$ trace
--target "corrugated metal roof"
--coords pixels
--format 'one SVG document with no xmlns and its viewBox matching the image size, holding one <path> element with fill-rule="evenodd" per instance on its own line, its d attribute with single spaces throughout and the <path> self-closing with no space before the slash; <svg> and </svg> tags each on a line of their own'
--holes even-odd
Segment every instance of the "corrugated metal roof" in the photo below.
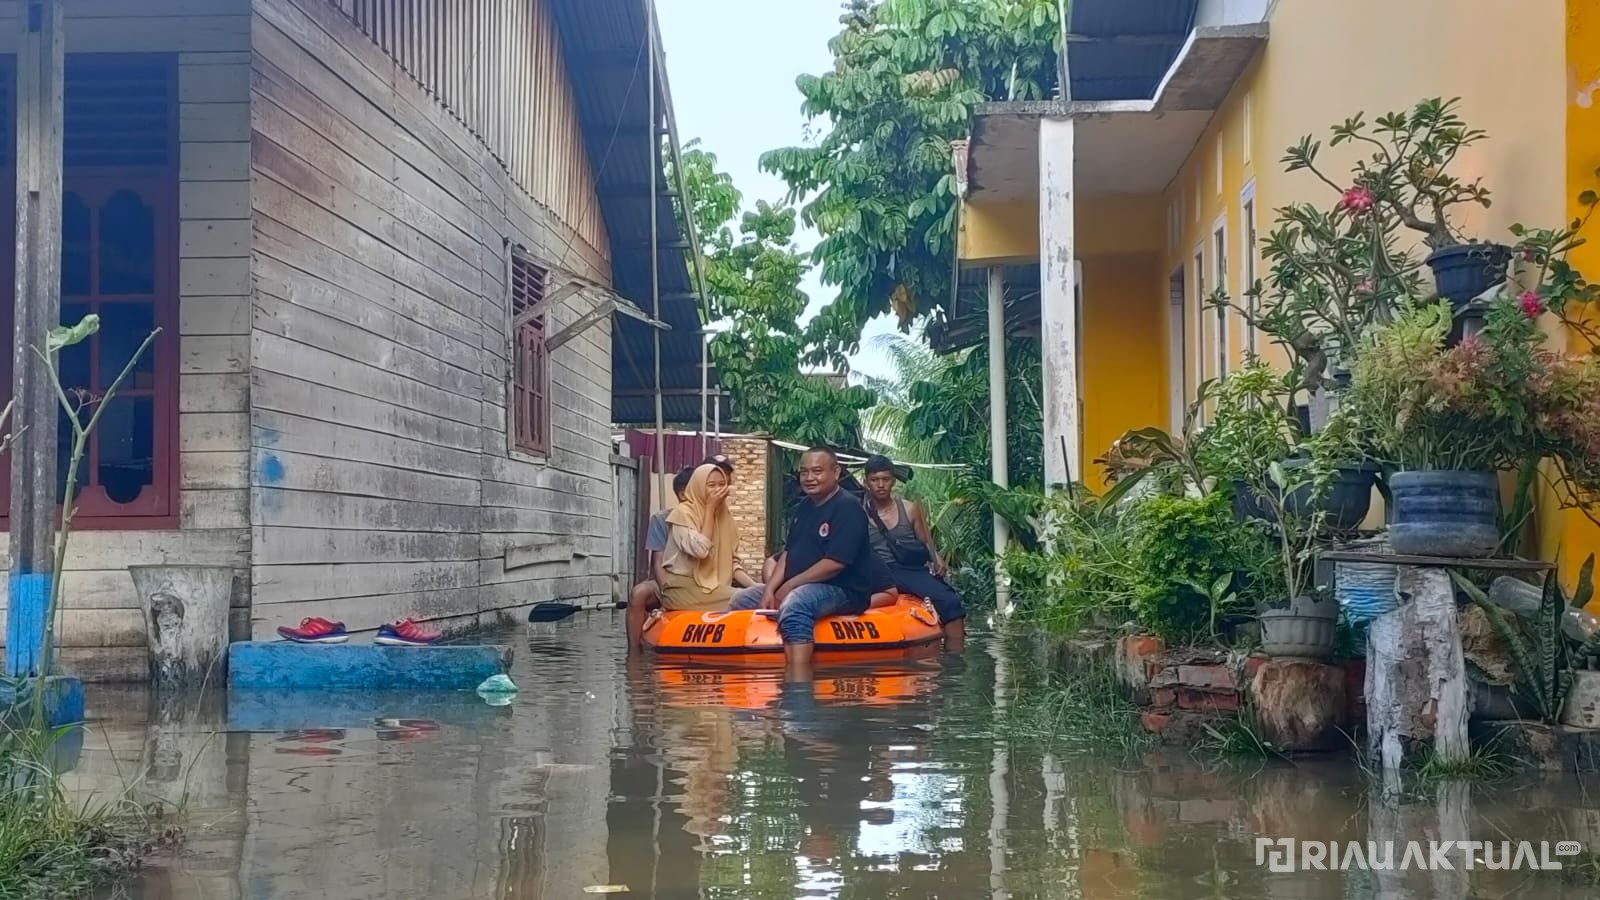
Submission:
<svg viewBox="0 0 1600 900">
<path fill-rule="evenodd" d="M 649 183 L 653 167 L 660 192 L 668 187 L 666 167 L 651 137 L 646 0 L 549 0 L 561 38 L 596 179 L 597 191 L 612 250 L 613 289 L 648 313 L 652 311 Z M 666 246 L 659 255 L 660 318 L 672 327 L 662 334 L 662 379 L 667 422 L 700 423 L 700 397 L 679 392 L 700 389 L 701 321 L 683 246 L 687 238 L 668 196 L 657 198 L 658 234 Z M 649 325 L 626 317 L 613 318 L 613 422 L 619 424 L 654 423 L 654 397 L 639 395 L 654 387 L 653 329 Z M 657 110 L 663 112 L 671 101 L 665 89 L 658 89 Z"/>
<path fill-rule="evenodd" d="M 1073 101 L 1150 100 L 1193 26 L 1198 0 L 1073 0 L 1068 19 L 1068 53 Z"/>
</svg>

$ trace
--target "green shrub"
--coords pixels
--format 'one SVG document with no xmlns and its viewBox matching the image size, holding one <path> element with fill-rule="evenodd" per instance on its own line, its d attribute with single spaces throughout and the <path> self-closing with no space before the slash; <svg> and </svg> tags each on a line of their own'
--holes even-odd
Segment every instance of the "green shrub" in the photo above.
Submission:
<svg viewBox="0 0 1600 900">
<path fill-rule="evenodd" d="M 1057 633 L 1076 632 L 1094 620 L 1128 616 L 1136 574 L 1129 547 L 1132 535 L 1128 514 L 1082 490 L 1072 495 L 1059 495 L 1047 501 L 1040 519 L 1043 540 L 1038 550 L 1014 550 L 1005 556 L 1006 570 L 1012 582 L 1012 594 L 1023 616 Z"/>
<path fill-rule="evenodd" d="M 1255 526 L 1237 522 L 1224 494 L 1214 493 L 1204 497 L 1152 496 L 1138 505 L 1132 515 L 1131 563 L 1136 575 L 1131 594 L 1131 608 L 1143 628 L 1177 642 L 1206 637 L 1211 623 L 1224 615 L 1249 610 L 1255 598 L 1251 574 L 1271 565 L 1271 549 Z M 1232 577 L 1232 590 L 1227 593 L 1229 608 L 1214 611 L 1206 588 Z"/>
</svg>

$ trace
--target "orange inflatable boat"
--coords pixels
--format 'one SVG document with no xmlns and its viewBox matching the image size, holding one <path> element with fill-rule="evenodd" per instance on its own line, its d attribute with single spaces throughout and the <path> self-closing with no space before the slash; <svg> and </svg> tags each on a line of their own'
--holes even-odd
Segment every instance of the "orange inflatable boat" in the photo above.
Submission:
<svg viewBox="0 0 1600 900">
<path fill-rule="evenodd" d="M 775 613 L 748 610 L 711 612 L 657 610 L 647 621 L 642 637 L 645 645 L 660 653 L 688 657 L 745 658 L 751 661 L 783 661 L 783 646 Z M 902 595 L 897 603 L 852 616 L 827 617 L 819 621 L 815 630 L 815 652 L 820 656 L 849 656 L 852 660 L 866 661 L 875 657 L 902 658 L 909 650 L 935 642 L 942 637 L 940 622 L 931 602 Z"/>
</svg>

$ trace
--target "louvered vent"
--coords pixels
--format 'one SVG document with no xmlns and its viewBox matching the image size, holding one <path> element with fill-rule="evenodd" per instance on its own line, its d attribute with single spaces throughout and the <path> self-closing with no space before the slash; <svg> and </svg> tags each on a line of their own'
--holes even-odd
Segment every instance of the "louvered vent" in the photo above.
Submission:
<svg viewBox="0 0 1600 900">
<path fill-rule="evenodd" d="M 175 163 L 175 70 L 170 55 L 128 56 L 111 57 L 69 54 L 65 66 L 65 165 L 69 168 L 167 168 Z M 14 80 L 6 85 L 6 99 L 15 98 Z"/>
</svg>

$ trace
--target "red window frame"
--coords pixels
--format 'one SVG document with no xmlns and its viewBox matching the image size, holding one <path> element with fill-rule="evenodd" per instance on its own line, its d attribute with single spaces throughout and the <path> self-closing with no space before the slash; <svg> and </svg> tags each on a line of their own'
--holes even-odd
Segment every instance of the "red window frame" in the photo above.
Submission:
<svg viewBox="0 0 1600 900">
<path fill-rule="evenodd" d="M 91 209 L 90 293 L 62 295 L 62 307 L 87 306 L 92 313 L 117 304 L 149 304 L 153 323 L 161 331 L 146 353 L 152 358 L 151 375 L 145 384 L 125 383 L 118 396 L 124 402 L 140 396 L 151 398 L 151 483 L 127 503 L 114 502 L 98 480 L 99 437 L 92 437 L 76 501 L 75 527 L 90 529 L 167 529 L 179 526 L 179 226 L 178 201 L 179 169 L 177 55 L 170 53 L 146 54 L 68 54 L 69 64 L 77 71 L 100 71 L 114 79 L 131 64 L 138 64 L 146 74 L 156 73 L 165 91 L 166 150 L 163 164 L 108 165 L 93 153 L 69 159 L 63 173 L 63 195 L 75 195 Z M 117 194 L 130 191 L 148 206 L 153 217 L 153 294 L 112 295 L 99 293 L 99 217 L 92 214 Z M 9 336 L 14 331 L 15 169 L 13 154 L 7 152 L 0 173 L 0 298 L 0 328 Z M 0 58 L 7 94 L 3 100 L 5 119 L 0 140 L 15 142 L 15 55 Z M 11 457 L 0 457 L 0 532 L 9 528 Z M 0 408 L 12 398 L 13 358 L 7 353 L 0 367 Z M 89 351 L 92 381 L 103 389 L 117 373 L 100 373 L 98 335 Z M 68 107 L 75 101 L 69 87 Z"/>
<path fill-rule="evenodd" d="M 551 368 L 547 343 L 547 315 L 543 312 L 532 317 L 524 315 L 545 299 L 549 271 L 516 253 L 511 260 L 510 306 L 512 326 L 510 412 L 513 449 L 527 454 L 544 457 L 549 455 L 552 443 L 550 375 Z"/>
</svg>

